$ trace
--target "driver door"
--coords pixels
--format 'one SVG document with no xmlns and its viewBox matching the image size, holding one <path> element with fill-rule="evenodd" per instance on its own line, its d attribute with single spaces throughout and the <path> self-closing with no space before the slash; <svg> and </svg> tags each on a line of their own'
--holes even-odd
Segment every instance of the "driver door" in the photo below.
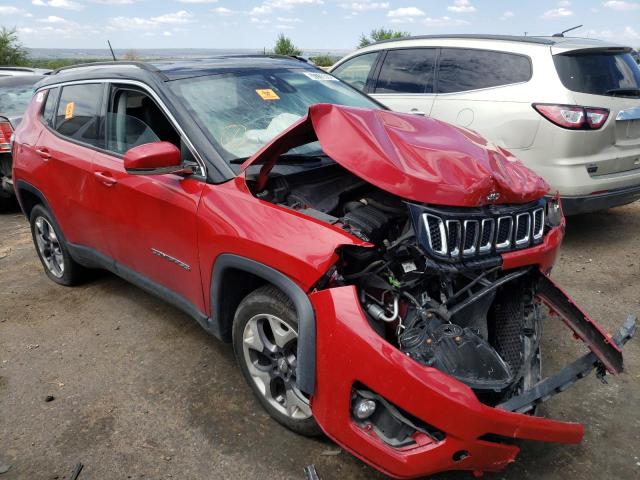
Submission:
<svg viewBox="0 0 640 480">
<path fill-rule="evenodd" d="M 204 312 L 204 307 L 198 260 L 197 239 L 197 213 L 204 182 L 197 178 L 175 174 L 151 175 L 131 175 L 124 170 L 123 155 L 129 148 L 156 141 L 169 141 L 182 149 L 185 163 L 193 159 L 190 151 L 182 146 L 181 137 L 158 104 L 144 91 L 131 86 L 113 84 L 109 89 L 106 119 L 106 136 L 105 151 L 97 152 L 93 159 L 94 203 L 106 227 L 104 232 L 109 246 L 109 253 L 125 276 L 134 275 L 137 279 L 167 288 Z"/>
</svg>

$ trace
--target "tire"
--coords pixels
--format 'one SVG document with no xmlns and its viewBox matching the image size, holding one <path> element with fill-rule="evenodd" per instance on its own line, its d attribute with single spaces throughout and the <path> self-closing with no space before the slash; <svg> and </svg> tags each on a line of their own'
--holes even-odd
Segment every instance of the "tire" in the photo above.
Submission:
<svg viewBox="0 0 640 480">
<path fill-rule="evenodd" d="M 297 338 L 298 324 L 294 307 L 290 299 L 280 290 L 271 285 L 265 285 L 252 292 L 242 300 L 236 311 L 233 327 L 233 345 L 236 358 L 245 379 L 264 408 L 274 419 L 294 432 L 307 436 L 317 436 L 322 433 L 312 415 L 308 398 L 295 387 L 295 371 L 297 351 Z"/>
<path fill-rule="evenodd" d="M 71 258 L 63 236 L 57 227 L 57 224 L 48 210 L 43 206 L 39 204 L 32 209 L 30 216 L 30 223 L 33 242 L 41 262 L 48 277 L 55 282 L 61 285 L 70 286 L 80 283 L 84 277 L 85 269 Z"/>
</svg>

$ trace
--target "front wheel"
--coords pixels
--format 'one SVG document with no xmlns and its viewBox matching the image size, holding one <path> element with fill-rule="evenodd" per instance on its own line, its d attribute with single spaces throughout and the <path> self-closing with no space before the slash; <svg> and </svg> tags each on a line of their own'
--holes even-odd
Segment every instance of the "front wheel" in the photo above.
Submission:
<svg viewBox="0 0 640 480">
<path fill-rule="evenodd" d="M 245 378 L 262 405 L 273 418 L 288 428 L 298 433 L 309 436 L 318 436 L 321 432 L 312 415 L 309 400 L 296 386 L 298 324 L 292 302 L 283 292 L 271 285 L 267 285 L 257 289 L 242 300 L 236 312 L 233 327 L 233 343 L 235 355 Z"/>
</svg>

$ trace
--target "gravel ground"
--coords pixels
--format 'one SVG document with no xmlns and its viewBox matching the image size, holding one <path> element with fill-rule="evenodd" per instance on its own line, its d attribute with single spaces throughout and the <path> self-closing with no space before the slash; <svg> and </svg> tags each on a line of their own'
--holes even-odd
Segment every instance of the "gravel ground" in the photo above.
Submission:
<svg viewBox="0 0 640 480">
<path fill-rule="evenodd" d="M 216 479 L 220 478 L 303 479 L 303 466 L 314 462 L 322 479 L 373 479 L 382 477 L 326 439 L 306 439 L 291 433 L 270 420 L 255 401 L 235 365 L 231 348 L 206 335 L 191 318 L 111 274 L 99 273 L 85 285 L 74 288 L 59 287 L 46 278 L 33 248 L 27 223 L 18 211 L 0 215 L 0 463 L 12 466 L 0 479 L 67 479 L 77 461 L 86 465 L 79 479 Z M 625 347 L 626 373 L 603 385 L 592 375 L 543 406 L 542 414 L 586 423 L 584 443 L 571 446 L 525 442 L 519 460 L 503 473 L 486 477 L 499 479 L 640 478 L 640 451 L 637 440 L 640 429 L 640 338 Z M 608 331 L 615 331 L 628 312 L 640 312 L 640 258 L 637 247 L 640 236 L 640 203 L 600 213 L 571 218 L 554 276 Z M 585 350 L 552 319 L 545 326 L 544 367 L 548 372 Z M 436 478 L 449 479 L 473 478 L 467 473 L 451 473 Z"/>
</svg>

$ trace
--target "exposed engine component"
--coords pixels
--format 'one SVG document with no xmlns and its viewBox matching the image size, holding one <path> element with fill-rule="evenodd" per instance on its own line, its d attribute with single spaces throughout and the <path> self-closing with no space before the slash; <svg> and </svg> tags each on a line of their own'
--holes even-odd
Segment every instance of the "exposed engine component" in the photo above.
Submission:
<svg viewBox="0 0 640 480">
<path fill-rule="evenodd" d="M 539 341 L 541 329 L 538 307 L 533 303 L 534 278 L 528 268 L 504 273 L 501 268 L 500 249 L 506 245 L 511 249 L 541 241 L 543 233 L 544 203 L 459 210 L 427 207 L 405 202 L 361 181 L 336 165 L 326 169 L 326 176 L 299 174 L 272 178 L 260 197 L 335 225 L 370 243 L 373 247 L 345 247 L 340 250 L 341 260 L 330 281 L 334 284 L 352 284 L 358 287 L 361 303 L 374 329 L 402 352 L 421 364 L 441 370 L 471 387 L 482 401 L 495 405 L 529 388 L 540 379 L 540 360 Z"/>
</svg>

